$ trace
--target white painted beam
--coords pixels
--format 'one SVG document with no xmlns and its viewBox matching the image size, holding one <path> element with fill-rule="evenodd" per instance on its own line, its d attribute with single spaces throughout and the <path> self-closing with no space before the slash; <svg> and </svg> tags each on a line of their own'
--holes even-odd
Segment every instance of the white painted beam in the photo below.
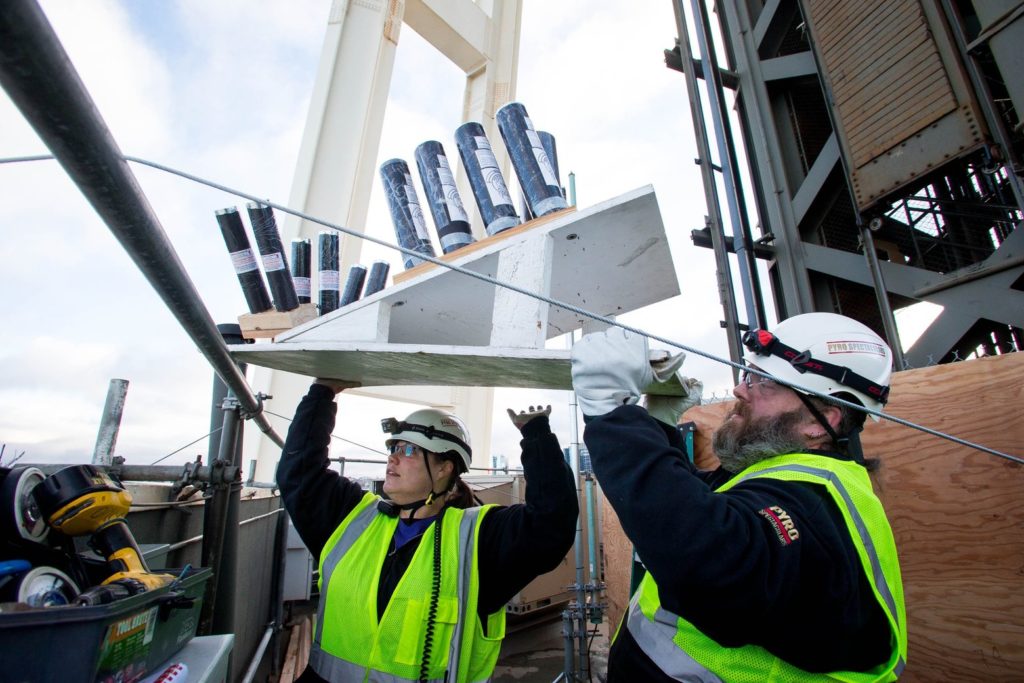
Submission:
<svg viewBox="0 0 1024 683">
<path fill-rule="evenodd" d="M 491 19 L 473 0 L 406 0 L 404 14 L 405 22 L 449 59 L 465 72 L 475 71 L 483 66 L 488 57 L 491 33 Z"/>
<path fill-rule="evenodd" d="M 243 345 L 230 346 L 229 350 L 236 359 L 310 377 L 325 377 L 360 383 L 364 387 L 387 386 L 403 387 L 444 383 L 459 387 L 502 387 L 571 390 L 570 350 L 564 349 L 539 349 L 344 342 L 307 342 L 288 344 Z M 675 378 L 668 383 L 648 386 L 648 392 L 660 395 L 685 395 L 686 391 Z M 664 359 L 665 352 L 651 351 L 651 360 Z"/>
<path fill-rule="evenodd" d="M 402 19 L 402 4 L 382 0 L 333 0 L 288 205 L 307 213 L 361 231 L 365 229 L 371 186 L 376 175 L 375 166 Z M 257 369 L 251 378 L 254 389 L 275 396 L 275 406 L 286 412 L 296 404 L 308 385 L 304 378 Z M 256 479 L 270 481 L 281 450 L 269 439 L 258 438 L 255 449 L 247 443 L 245 457 L 257 459 Z M 320 226 L 288 216 L 281 229 L 283 242 L 288 245 L 293 237 L 304 237 L 316 241 Z M 362 240 L 343 235 L 340 241 L 340 269 L 343 273 L 359 259 Z"/>
<path fill-rule="evenodd" d="M 489 345 L 497 347 L 510 347 L 543 348 L 548 327 L 549 303 L 502 287 L 495 287 Z M 505 249 L 500 253 L 497 274 L 498 281 L 513 283 L 527 290 L 549 296 L 551 279 L 553 242 L 549 233 L 533 235 Z"/>
</svg>

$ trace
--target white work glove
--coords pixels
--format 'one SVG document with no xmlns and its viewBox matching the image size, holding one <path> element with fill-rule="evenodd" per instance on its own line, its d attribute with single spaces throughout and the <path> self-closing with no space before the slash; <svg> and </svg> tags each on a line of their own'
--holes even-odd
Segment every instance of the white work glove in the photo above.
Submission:
<svg viewBox="0 0 1024 683">
<path fill-rule="evenodd" d="M 507 412 L 512 422 L 517 429 L 522 431 L 526 424 L 536 417 L 545 416 L 550 416 L 551 412 L 551 405 L 545 407 L 541 405 L 533 406 L 531 405 L 528 411 L 521 411 L 517 414 L 513 409 L 509 408 Z"/>
<path fill-rule="evenodd" d="M 588 334 L 574 344 L 571 354 L 571 368 L 573 385 L 581 411 L 587 416 L 599 416 L 610 412 L 621 405 L 638 403 L 646 387 L 656 381 L 668 380 L 683 361 L 682 354 L 677 359 L 666 354 L 657 363 L 657 371 L 652 367 L 647 338 L 614 326 L 604 332 Z"/>
<path fill-rule="evenodd" d="M 680 416 L 690 408 L 701 403 L 703 388 L 703 383 L 697 379 L 684 377 L 680 372 L 678 380 L 687 394 L 679 396 L 659 395 L 646 394 L 644 398 L 644 406 L 651 416 L 669 425 L 678 425 Z"/>
</svg>

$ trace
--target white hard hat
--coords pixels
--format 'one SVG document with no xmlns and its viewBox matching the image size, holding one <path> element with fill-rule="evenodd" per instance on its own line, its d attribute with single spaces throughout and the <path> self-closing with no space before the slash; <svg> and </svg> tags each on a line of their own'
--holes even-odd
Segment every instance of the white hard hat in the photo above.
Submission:
<svg viewBox="0 0 1024 683">
<path fill-rule="evenodd" d="M 865 325 L 848 317 L 831 313 L 809 313 L 791 317 L 779 323 L 773 332 L 765 330 L 751 330 L 744 335 L 745 361 L 782 380 L 828 395 L 849 394 L 866 407 L 880 412 L 888 399 L 892 362 L 892 350 L 878 335 Z"/>
<path fill-rule="evenodd" d="M 458 454 L 461 466 L 460 473 L 468 471 L 472 460 L 469 433 L 461 419 L 451 414 L 435 409 L 422 409 L 413 412 L 402 421 L 391 418 L 382 419 L 382 427 L 390 436 L 385 443 L 389 445 L 396 441 L 404 441 L 418 446 L 428 451 L 440 454 L 452 451 Z"/>
</svg>

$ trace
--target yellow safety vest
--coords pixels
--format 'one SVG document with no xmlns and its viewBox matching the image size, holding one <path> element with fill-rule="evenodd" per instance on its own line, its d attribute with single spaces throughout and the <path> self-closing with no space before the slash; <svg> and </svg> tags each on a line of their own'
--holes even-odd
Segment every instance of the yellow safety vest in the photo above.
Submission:
<svg viewBox="0 0 1024 683">
<path fill-rule="evenodd" d="M 649 573 L 645 576 L 630 603 L 624 623 L 640 647 L 665 674 L 680 681 L 757 683 L 835 680 L 857 683 L 896 680 L 905 667 L 907 652 L 906 618 L 900 570 L 893 535 L 881 503 L 873 492 L 866 469 L 855 463 L 813 454 L 790 454 L 767 459 L 748 468 L 715 491 L 722 492 L 750 478 L 761 477 L 807 482 L 824 486 L 841 512 L 875 597 L 887 616 L 893 634 L 891 655 L 888 661 L 867 672 L 838 671 L 825 674 L 810 673 L 789 664 L 756 644 L 727 649 L 702 633 L 693 624 L 661 607 L 657 585 Z"/>
<path fill-rule="evenodd" d="M 362 681 L 400 683 L 419 681 L 433 578 L 433 552 L 436 523 L 430 524 L 378 622 L 377 599 L 380 573 L 399 519 L 377 511 L 378 496 L 368 493 L 332 534 L 320 555 L 320 602 L 309 663 L 322 678 L 336 683 Z M 501 609 L 488 616 L 486 635 L 477 613 L 479 583 L 477 549 L 480 524 L 491 505 L 466 509 L 445 508 L 441 536 L 441 578 L 426 679 L 434 683 L 474 683 L 490 680 L 505 631 L 505 611 Z"/>
</svg>

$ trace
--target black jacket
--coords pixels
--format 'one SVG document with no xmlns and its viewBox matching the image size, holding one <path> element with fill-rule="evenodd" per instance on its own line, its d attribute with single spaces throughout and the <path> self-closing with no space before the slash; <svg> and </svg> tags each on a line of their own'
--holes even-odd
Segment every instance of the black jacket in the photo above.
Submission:
<svg viewBox="0 0 1024 683">
<path fill-rule="evenodd" d="M 556 437 L 551 431 L 547 417 L 537 417 L 524 426 L 521 459 L 527 481 L 525 504 L 503 506 L 489 510 L 481 523 L 478 554 L 480 583 L 478 608 L 481 618 L 501 608 L 535 577 L 555 568 L 568 552 L 574 541 L 578 508 L 575 484 Z M 363 497 L 364 492 L 358 484 L 329 469 L 328 449 L 337 411 L 333 390 L 314 383 L 297 408 L 277 470 L 277 481 L 286 508 L 300 536 L 312 554 L 317 558 L 330 535 Z M 402 574 L 419 542 L 417 538 L 404 545 L 398 554 L 404 558 L 404 567 L 391 567 L 390 572 Z M 308 669 L 301 680 L 318 680 Z M 396 582 L 381 581 L 382 590 L 388 583 L 392 592 Z M 389 595 L 378 596 L 386 605 Z"/>
<path fill-rule="evenodd" d="M 873 596 L 841 514 L 822 486 L 764 478 L 748 480 L 719 495 L 712 490 L 733 476 L 724 470 L 700 474 L 684 456 L 677 430 L 654 419 L 638 406 L 623 406 L 606 415 L 588 420 L 584 437 L 598 479 L 625 532 L 657 584 L 662 607 L 686 619 L 725 648 L 756 643 L 791 664 L 809 671 L 867 670 L 889 659 L 891 632 L 884 613 Z M 632 639 L 626 628 L 621 628 L 609 656 L 609 681 L 668 681 Z M 774 506 L 787 512 L 800 536 L 787 544 L 781 537 L 779 526 L 766 511 Z M 817 452 L 837 459 L 841 455 Z"/>
</svg>

